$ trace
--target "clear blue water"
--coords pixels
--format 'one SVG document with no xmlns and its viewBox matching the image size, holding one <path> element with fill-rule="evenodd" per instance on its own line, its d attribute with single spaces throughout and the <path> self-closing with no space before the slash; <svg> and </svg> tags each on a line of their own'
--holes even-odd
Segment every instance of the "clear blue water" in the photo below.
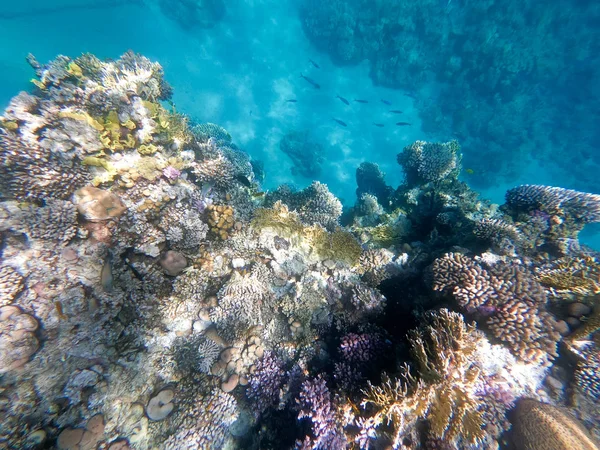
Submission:
<svg viewBox="0 0 600 450">
<path fill-rule="evenodd" d="M 436 128 L 435 123 L 423 123 L 420 116 L 422 104 L 433 104 L 441 87 L 420 81 L 404 89 L 393 89 L 373 84 L 368 58 L 337 66 L 332 62 L 331 53 L 321 52 L 307 37 L 298 11 L 303 1 L 235 0 L 228 2 L 225 16 L 210 29 L 186 28 L 164 15 L 157 4 L 151 1 L 109 2 L 64 0 L 51 3 L 32 0 L 25 3 L 14 2 L 3 7 L 0 16 L 0 38 L 5 44 L 0 49 L 0 105 L 4 106 L 20 90 L 28 89 L 33 73 L 24 58 L 30 52 L 41 62 L 49 61 L 59 54 L 74 56 L 88 51 L 102 58 L 114 58 L 131 49 L 161 63 L 168 81 L 174 88 L 173 100 L 178 110 L 198 121 L 218 123 L 228 130 L 237 144 L 254 158 L 264 161 L 267 177 L 263 187 L 271 189 L 283 183 L 291 183 L 303 188 L 312 180 L 291 174 L 291 160 L 279 150 L 279 140 L 290 130 L 309 130 L 323 148 L 325 160 L 320 178 L 348 206 L 355 201 L 355 168 L 363 161 L 377 162 L 386 173 L 388 184 L 396 187 L 403 177 L 394 156 L 406 145 L 418 139 L 447 140 L 454 137 L 452 128 Z M 503 157 L 516 160 L 519 171 L 512 174 L 494 172 L 495 158 L 486 159 L 486 140 L 475 132 L 468 139 L 478 138 L 481 145 L 463 145 L 466 167 L 474 169 L 474 176 L 463 175 L 468 183 L 471 177 L 484 196 L 502 204 L 505 189 L 521 184 L 547 184 L 570 188 L 581 188 L 580 178 L 568 167 L 572 161 L 555 156 L 549 168 L 547 156 L 541 157 L 527 145 L 500 147 Z M 443 1 L 436 12 L 441 23 L 450 24 L 463 20 L 461 2 Z M 568 104 L 563 116 L 538 125 L 537 134 L 556 132 L 556 128 L 577 120 L 577 111 Z M 580 164 L 590 164 L 590 171 L 599 163 L 598 149 L 589 143 L 594 139 L 583 139 L 577 146 L 589 157 Z M 565 150 L 569 146 L 558 139 L 556 152 L 551 147 L 540 150 L 543 156 Z M 337 95 L 350 99 L 369 99 L 369 104 L 351 103 L 349 107 L 337 99 Z M 574 67 L 572 77 L 592 77 L 596 72 Z M 593 226 L 582 235 L 584 241 L 596 244 Z M 311 77 L 322 86 L 318 91 L 300 77 L 301 73 Z M 593 178 L 582 190 L 600 193 L 600 182 L 593 186 Z M 477 109 L 471 105 L 465 120 L 476 119 Z M 412 126 L 398 127 L 393 124 L 399 120 L 410 122 Z M 588 24 L 590 40 L 594 37 L 593 24 Z M 390 114 L 389 109 L 403 110 L 403 115 Z M 332 118 L 343 120 L 348 127 L 339 126 Z M 561 39 L 559 35 L 547 37 L 549 48 L 552 39 Z M 531 84 L 530 89 L 544 89 L 549 87 Z M 360 5 L 360 2 L 332 2 L 339 4 Z M 457 58 L 470 58 L 458 49 Z M 555 14 L 561 10 L 552 7 L 547 15 Z M 309 58 L 320 64 L 319 70 L 310 63 Z M 381 98 L 391 102 L 391 107 L 381 103 Z M 534 31 L 538 24 L 524 24 Z M 433 15 L 432 3 L 425 12 Z M 373 123 L 384 123 L 384 128 L 375 127 Z M 298 99 L 297 103 L 288 103 L 287 99 Z M 580 32 L 576 38 L 583 39 L 586 35 Z M 386 3 L 378 2 L 380 10 Z M 529 82 L 524 74 L 522 83 Z M 469 97 L 477 99 L 477 92 Z"/>
</svg>

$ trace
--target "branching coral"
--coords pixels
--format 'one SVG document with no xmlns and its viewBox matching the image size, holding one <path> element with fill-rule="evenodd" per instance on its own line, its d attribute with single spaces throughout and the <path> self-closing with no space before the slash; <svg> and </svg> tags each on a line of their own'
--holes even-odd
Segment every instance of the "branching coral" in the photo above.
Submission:
<svg viewBox="0 0 600 450">
<path fill-rule="evenodd" d="M 24 289 L 24 278 L 15 269 L 10 266 L 4 265 L 0 265 L 0 307 L 12 303 L 13 299 Z"/>
<path fill-rule="evenodd" d="M 548 229 L 545 233 L 549 240 L 558 244 L 565 239 L 576 239 L 579 232 L 586 224 L 600 221 L 600 195 L 588 193 L 557 187 L 538 185 L 522 185 L 507 191 L 504 209 L 512 216 L 523 221 L 527 221 L 527 216 L 532 217 L 542 215 L 547 217 Z"/>
<path fill-rule="evenodd" d="M 402 152 L 398 154 L 397 158 L 398 162 L 403 168 L 405 172 L 407 186 L 415 186 L 429 182 L 437 182 L 446 179 L 456 179 L 460 170 L 460 164 L 461 160 L 460 147 L 456 141 L 447 142 L 442 144 L 438 143 L 428 143 L 424 141 L 416 141 L 416 142 L 404 148 Z"/>
<path fill-rule="evenodd" d="M 309 225 L 319 224 L 329 230 L 333 230 L 337 224 L 342 212 L 342 203 L 328 190 L 327 186 L 319 182 L 314 182 L 304 190 L 297 192 L 293 191 L 289 186 L 282 186 L 273 192 L 268 194 L 266 200 L 266 204 L 270 206 L 279 201 L 285 203 L 290 209 L 297 212 L 300 219 L 304 224 Z"/>
<path fill-rule="evenodd" d="M 556 295 L 565 296 L 588 297 L 596 295 L 600 293 L 600 263 L 593 257 L 587 256 L 585 257 L 565 257 L 557 259 L 545 265 L 536 268 L 535 273 L 539 282 L 551 292 Z"/>
<path fill-rule="evenodd" d="M 560 338 L 554 319 L 545 309 L 547 299 L 543 288 L 525 268 L 519 265 L 499 263 L 486 267 L 478 261 L 458 253 L 450 253 L 434 261 L 432 266 L 433 276 L 433 289 L 448 294 L 452 294 L 459 304 L 469 313 L 476 312 L 487 318 L 487 324 L 496 337 L 507 343 L 517 356 L 526 361 L 543 361 L 556 356 L 556 345 Z"/>
<path fill-rule="evenodd" d="M 369 422 L 371 427 L 391 422 L 394 428 L 394 449 L 399 446 L 403 437 L 420 417 L 429 420 L 432 436 L 452 441 L 461 440 L 466 443 L 478 443 L 485 435 L 479 401 L 476 395 L 477 387 L 481 381 L 480 370 L 475 363 L 474 355 L 483 336 L 473 325 L 467 325 L 461 315 L 444 310 L 429 315 L 430 325 L 411 333 L 412 354 L 418 366 L 419 380 L 415 379 L 408 368 L 404 368 L 400 378 L 392 379 L 386 378 L 381 386 L 369 385 L 362 404 L 364 408 L 368 405 L 375 406 L 376 412 Z"/>
</svg>

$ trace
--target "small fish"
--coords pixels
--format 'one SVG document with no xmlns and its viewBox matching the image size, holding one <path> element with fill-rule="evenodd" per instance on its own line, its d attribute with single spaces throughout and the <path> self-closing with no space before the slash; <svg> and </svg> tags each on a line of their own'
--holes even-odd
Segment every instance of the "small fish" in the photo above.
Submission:
<svg viewBox="0 0 600 450">
<path fill-rule="evenodd" d="M 309 59 L 309 61 L 315 68 L 320 69 L 320 67 L 316 62 L 311 59 Z"/>
<path fill-rule="evenodd" d="M 385 125 L 381 123 L 374 123 L 372 124 L 378 127 L 384 127 Z"/>
<path fill-rule="evenodd" d="M 418 97 L 416 95 L 412 93 L 407 92 L 403 94 L 407 97 L 409 97 L 415 99 Z"/>
<path fill-rule="evenodd" d="M 369 103 L 368 100 L 358 99 L 354 99 L 355 102 L 362 103 L 364 104 Z"/>
<path fill-rule="evenodd" d="M 401 126 L 410 126 L 411 124 L 412 123 L 404 122 L 397 122 L 396 125 Z"/>
<path fill-rule="evenodd" d="M 239 174 L 234 177 L 234 178 L 242 184 L 247 187 L 251 187 L 252 185 L 252 184 L 249 179 L 245 176 L 241 174 Z"/>
<path fill-rule="evenodd" d="M 297 103 L 297 99 L 290 99 L 286 100 L 286 102 L 291 103 Z"/>
<path fill-rule="evenodd" d="M 404 112 L 400 110 L 391 110 L 388 112 L 395 114 L 401 114 Z"/>
<path fill-rule="evenodd" d="M 314 87 L 317 89 L 320 89 L 320 85 L 310 78 L 303 75 L 303 74 L 299 75 Z"/>
<path fill-rule="evenodd" d="M 465 171 L 467 174 L 472 175 L 476 172 L 471 168 L 467 168 Z"/>
<path fill-rule="evenodd" d="M 346 99 L 338 95 L 337 96 L 336 98 L 340 99 L 344 104 L 349 105 L 350 105 L 349 101 Z"/>
<path fill-rule="evenodd" d="M 107 293 L 113 292 L 113 285 L 112 262 L 112 255 L 109 253 L 102 267 L 100 275 L 100 279 L 103 290 Z"/>
<path fill-rule="evenodd" d="M 63 307 L 61 302 L 59 301 L 55 301 L 54 304 L 58 314 L 59 319 L 64 320 L 69 318 L 64 314 L 64 312 Z"/>
<path fill-rule="evenodd" d="M 265 192 L 255 192 L 250 195 L 255 198 L 264 198 L 266 194 Z"/>
<path fill-rule="evenodd" d="M 380 101 L 386 105 L 390 106 L 393 104 L 389 101 L 384 99 L 380 99 L 382 100 Z"/>
<path fill-rule="evenodd" d="M 338 119 L 334 118 L 331 119 L 333 120 L 344 127 L 347 127 L 347 124 L 344 122 Z"/>
</svg>

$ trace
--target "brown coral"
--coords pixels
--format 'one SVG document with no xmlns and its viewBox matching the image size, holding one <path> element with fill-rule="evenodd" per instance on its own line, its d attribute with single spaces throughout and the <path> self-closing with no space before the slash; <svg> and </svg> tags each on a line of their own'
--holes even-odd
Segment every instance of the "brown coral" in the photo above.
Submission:
<svg viewBox="0 0 600 450">
<path fill-rule="evenodd" d="M 545 309 L 547 299 L 544 289 L 524 267 L 515 264 L 497 263 L 490 267 L 484 266 L 479 261 L 461 254 L 449 253 L 433 262 L 432 266 L 433 278 L 433 289 L 452 295 L 467 312 L 475 312 L 488 317 L 487 324 L 496 337 L 507 343 L 513 352 L 524 361 L 543 361 L 555 356 L 557 343 L 560 338 L 554 319 Z"/>
<path fill-rule="evenodd" d="M 553 294 L 589 297 L 600 293 L 600 263 L 593 257 L 586 256 L 584 257 L 563 257 L 536 269 L 536 276 L 539 282 Z"/>
<path fill-rule="evenodd" d="M 0 266 L 0 307 L 11 303 L 18 294 L 23 290 L 24 284 L 24 279 L 16 270 L 9 266 Z"/>
<path fill-rule="evenodd" d="M 114 193 L 91 186 L 86 186 L 74 192 L 73 200 L 80 214 L 88 220 L 93 221 L 102 221 L 116 218 L 123 214 L 127 208 L 120 198 Z"/>
<path fill-rule="evenodd" d="M 477 386 L 480 381 L 480 369 L 476 366 L 473 356 L 479 343 L 485 337 L 471 325 L 467 325 L 461 315 L 443 309 L 430 315 L 430 325 L 411 333 L 410 337 L 413 357 L 417 361 L 420 378 L 417 382 L 406 368 L 403 372 L 401 379 L 386 379 L 381 386 L 370 385 L 362 405 L 372 404 L 377 410 L 373 420 L 378 425 L 388 421 L 394 424 L 395 446 L 400 442 L 402 437 L 416 422 L 420 417 L 429 420 L 431 436 L 450 441 L 462 440 L 471 443 L 478 443 L 484 436 L 483 419 L 476 393 Z"/>
<path fill-rule="evenodd" d="M 216 205 L 212 204 L 207 206 L 208 222 L 211 231 L 220 238 L 224 240 L 228 238 L 229 234 L 235 223 L 234 216 L 234 211 L 232 207 L 228 205 Z"/>
<path fill-rule="evenodd" d="M 39 342 L 34 334 L 38 327 L 38 321 L 32 316 L 23 312 L 20 308 L 12 305 L 0 307 L 0 374 L 16 369 L 24 365 L 29 359 L 39 348 Z"/>
<path fill-rule="evenodd" d="M 522 399 L 517 403 L 513 420 L 513 438 L 519 445 L 519 449 L 526 450 L 598 450 L 599 448 L 583 425 L 565 411 L 549 404 L 542 403 L 532 399 Z"/>
</svg>

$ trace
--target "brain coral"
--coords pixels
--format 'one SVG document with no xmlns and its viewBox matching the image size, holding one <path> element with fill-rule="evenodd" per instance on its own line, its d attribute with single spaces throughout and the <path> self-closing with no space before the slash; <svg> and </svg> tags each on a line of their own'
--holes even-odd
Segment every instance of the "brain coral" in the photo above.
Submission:
<svg viewBox="0 0 600 450">
<path fill-rule="evenodd" d="M 521 399 L 515 408 L 513 422 L 513 440 L 519 443 L 519 450 L 598 450 L 598 446 L 594 441 L 583 425 L 565 411 L 549 404 L 541 403 L 532 399 Z"/>
</svg>

